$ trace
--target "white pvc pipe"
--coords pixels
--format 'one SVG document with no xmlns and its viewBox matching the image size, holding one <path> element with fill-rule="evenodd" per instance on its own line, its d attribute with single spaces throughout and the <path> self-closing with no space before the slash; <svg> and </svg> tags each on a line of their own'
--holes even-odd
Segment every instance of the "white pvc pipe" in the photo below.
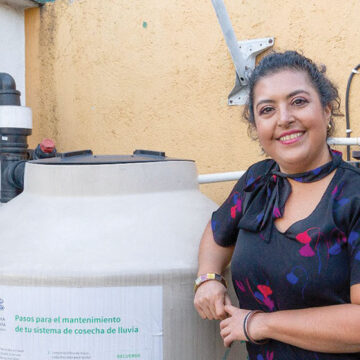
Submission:
<svg viewBox="0 0 360 360">
<path fill-rule="evenodd" d="M 198 180 L 199 184 L 213 183 L 217 182 L 232 181 L 238 180 L 246 171 L 237 171 L 235 172 L 229 172 L 221 173 L 207 174 L 199 175 Z M 350 138 L 328 138 L 327 143 L 330 145 L 360 145 L 360 137 L 354 137 Z"/>
<path fill-rule="evenodd" d="M 206 174 L 200 175 L 198 176 L 198 180 L 199 184 L 212 183 L 216 182 L 231 181 L 237 180 L 246 172 L 244 171 L 238 171 L 234 172 L 228 172 L 222 173 Z"/>
<path fill-rule="evenodd" d="M 360 137 L 354 137 L 350 138 L 328 138 L 327 143 L 330 145 L 360 145 Z"/>
</svg>

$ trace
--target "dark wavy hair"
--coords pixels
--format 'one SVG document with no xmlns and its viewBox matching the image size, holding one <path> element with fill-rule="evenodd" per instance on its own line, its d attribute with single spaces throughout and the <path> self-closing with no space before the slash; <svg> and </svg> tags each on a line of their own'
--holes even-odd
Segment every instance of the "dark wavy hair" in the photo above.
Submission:
<svg viewBox="0 0 360 360">
<path fill-rule="evenodd" d="M 259 80 L 265 76 L 274 74 L 283 70 L 288 70 L 301 71 L 307 74 L 313 86 L 316 90 L 319 96 L 323 109 L 330 103 L 331 109 L 331 117 L 330 121 L 331 127 L 327 133 L 328 137 L 332 135 L 334 131 L 334 124 L 333 117 L 343 115 L 340 111 L 340 100 L 337 88 L 324 74 L 326 70 L 325 66 L 319 67 L 310 59 L 302 55 L 295 51 L 287 51 L 282 53 L 271 53 L 263 58 L 255 68 L 250 77 L 248 82 L 249 92 L 248 100 L 245 106 L 243 114 L 244 119 L 248 122 L 248 130 L 249 134 L 252 138 L 256 138 L 254 131 L 255 129 L 254 110 L 253 104 L 254 100 L 254 89 Z"/>
</svg>

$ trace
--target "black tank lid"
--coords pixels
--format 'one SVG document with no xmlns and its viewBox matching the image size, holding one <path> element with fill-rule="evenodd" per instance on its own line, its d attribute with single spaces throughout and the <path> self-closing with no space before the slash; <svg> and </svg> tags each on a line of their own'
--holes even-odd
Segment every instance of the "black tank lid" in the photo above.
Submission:
<svg viewBox="0 0 360 360">
<path fill-rule="evenodd" d="M 21 105 L 20 100 L 20 95 L 21 95 L 20 91 L 16 90 L 16 85 L 15 81 L 13 77 L 7 73 L 0 73 L 0 106 L 3 105 L 14 105 L 19 106 Z"/>
<path fill-rule="evenodd" d="M 165 156 L 165 152 L 152 151 L 146 150 L 135 150 L 133 155 L 93 155 L 92 150 L 82 150 L 84 151 L 79 151 L 63 153 L 58 156 L 52 158 L 42 159 L 30 161 L 30 163 L 52 165 L 89 165 L 112 164 L 138 163 L 151 162 L 174 161 L 192 161 L 194 160 L 189 160 L 170 158 Z"/>
</svg>

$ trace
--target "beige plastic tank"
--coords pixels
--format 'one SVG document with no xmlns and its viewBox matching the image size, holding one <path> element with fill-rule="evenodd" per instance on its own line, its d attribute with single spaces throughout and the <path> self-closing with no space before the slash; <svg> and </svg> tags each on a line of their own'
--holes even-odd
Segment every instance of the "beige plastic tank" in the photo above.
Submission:
<svg viewBox="0 0 360 360">
<path fill-rule="evenodd" d="M 139 153 L 131 156 L 94 156 L 90 154 L 30 162 L 26 164 L 24 190 L 22 194 L 0 208 L 0 359 L 38 360 L 70 359 L 110 360 L 115 359 L 176 360 L 222 360 L 225 350 L 222 345 L 217 322 L 201 320 L 193 308 L 193 284 L 196 274 L 198 245 L 203 230 L 216 205 L 199 191 L 196 167 L 193 161 L 170 159 L 166 157 Z M 241 359 L 246 357 L 235 348 L 227 359 Z"/>
</svg>

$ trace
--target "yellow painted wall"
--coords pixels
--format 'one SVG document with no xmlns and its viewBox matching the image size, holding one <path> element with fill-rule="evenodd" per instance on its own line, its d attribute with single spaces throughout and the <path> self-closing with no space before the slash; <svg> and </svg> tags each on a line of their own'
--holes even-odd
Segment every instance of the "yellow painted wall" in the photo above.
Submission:
<svg viewBox="0 0 360 360">
<path fill-rule="evenodd" d="M 234 68 L 210 0 L 171 0 L 161 1 L 131 0 L 57 0 L 42 7 L 26 10 L 26 77 L 27 105 L 33 108 L 34 131 L 30 141 L 33 146 L 44 137 L 54 137 L 60 152 L 88 148 L 99 154 L 128 154 L 137 148 L 166 151 L 168 156 L 196 160 L 199 173 L 206 173 L 242 170 L 261 158 L 259 146 L 247 137 L 247 128 L 241 119 L 242 107 L 227 107 L 227 97 L 234 84 Z M 352 68 L 360 62 L 360 0 L 310 0 L 301 2 L 297 0 L 224 0 L 239 40 L 271 36 L 276 37 L 274 49 L 282 51 L 289 49 L 299 50 L 316 61 L 327 65 L 327 73 L 339 87 L 343 100 L 347 81 Z M 354 136 L 360 136 L 360 79 L 357 75 L 353 81 L 350 106 Z M 204 192 L 219 203 L 234 183 L 222 183 L 200 187 Z M 345 120 L 339 119 L 337 129 L 337 136 L 345 136 Z"/>
</svg>

